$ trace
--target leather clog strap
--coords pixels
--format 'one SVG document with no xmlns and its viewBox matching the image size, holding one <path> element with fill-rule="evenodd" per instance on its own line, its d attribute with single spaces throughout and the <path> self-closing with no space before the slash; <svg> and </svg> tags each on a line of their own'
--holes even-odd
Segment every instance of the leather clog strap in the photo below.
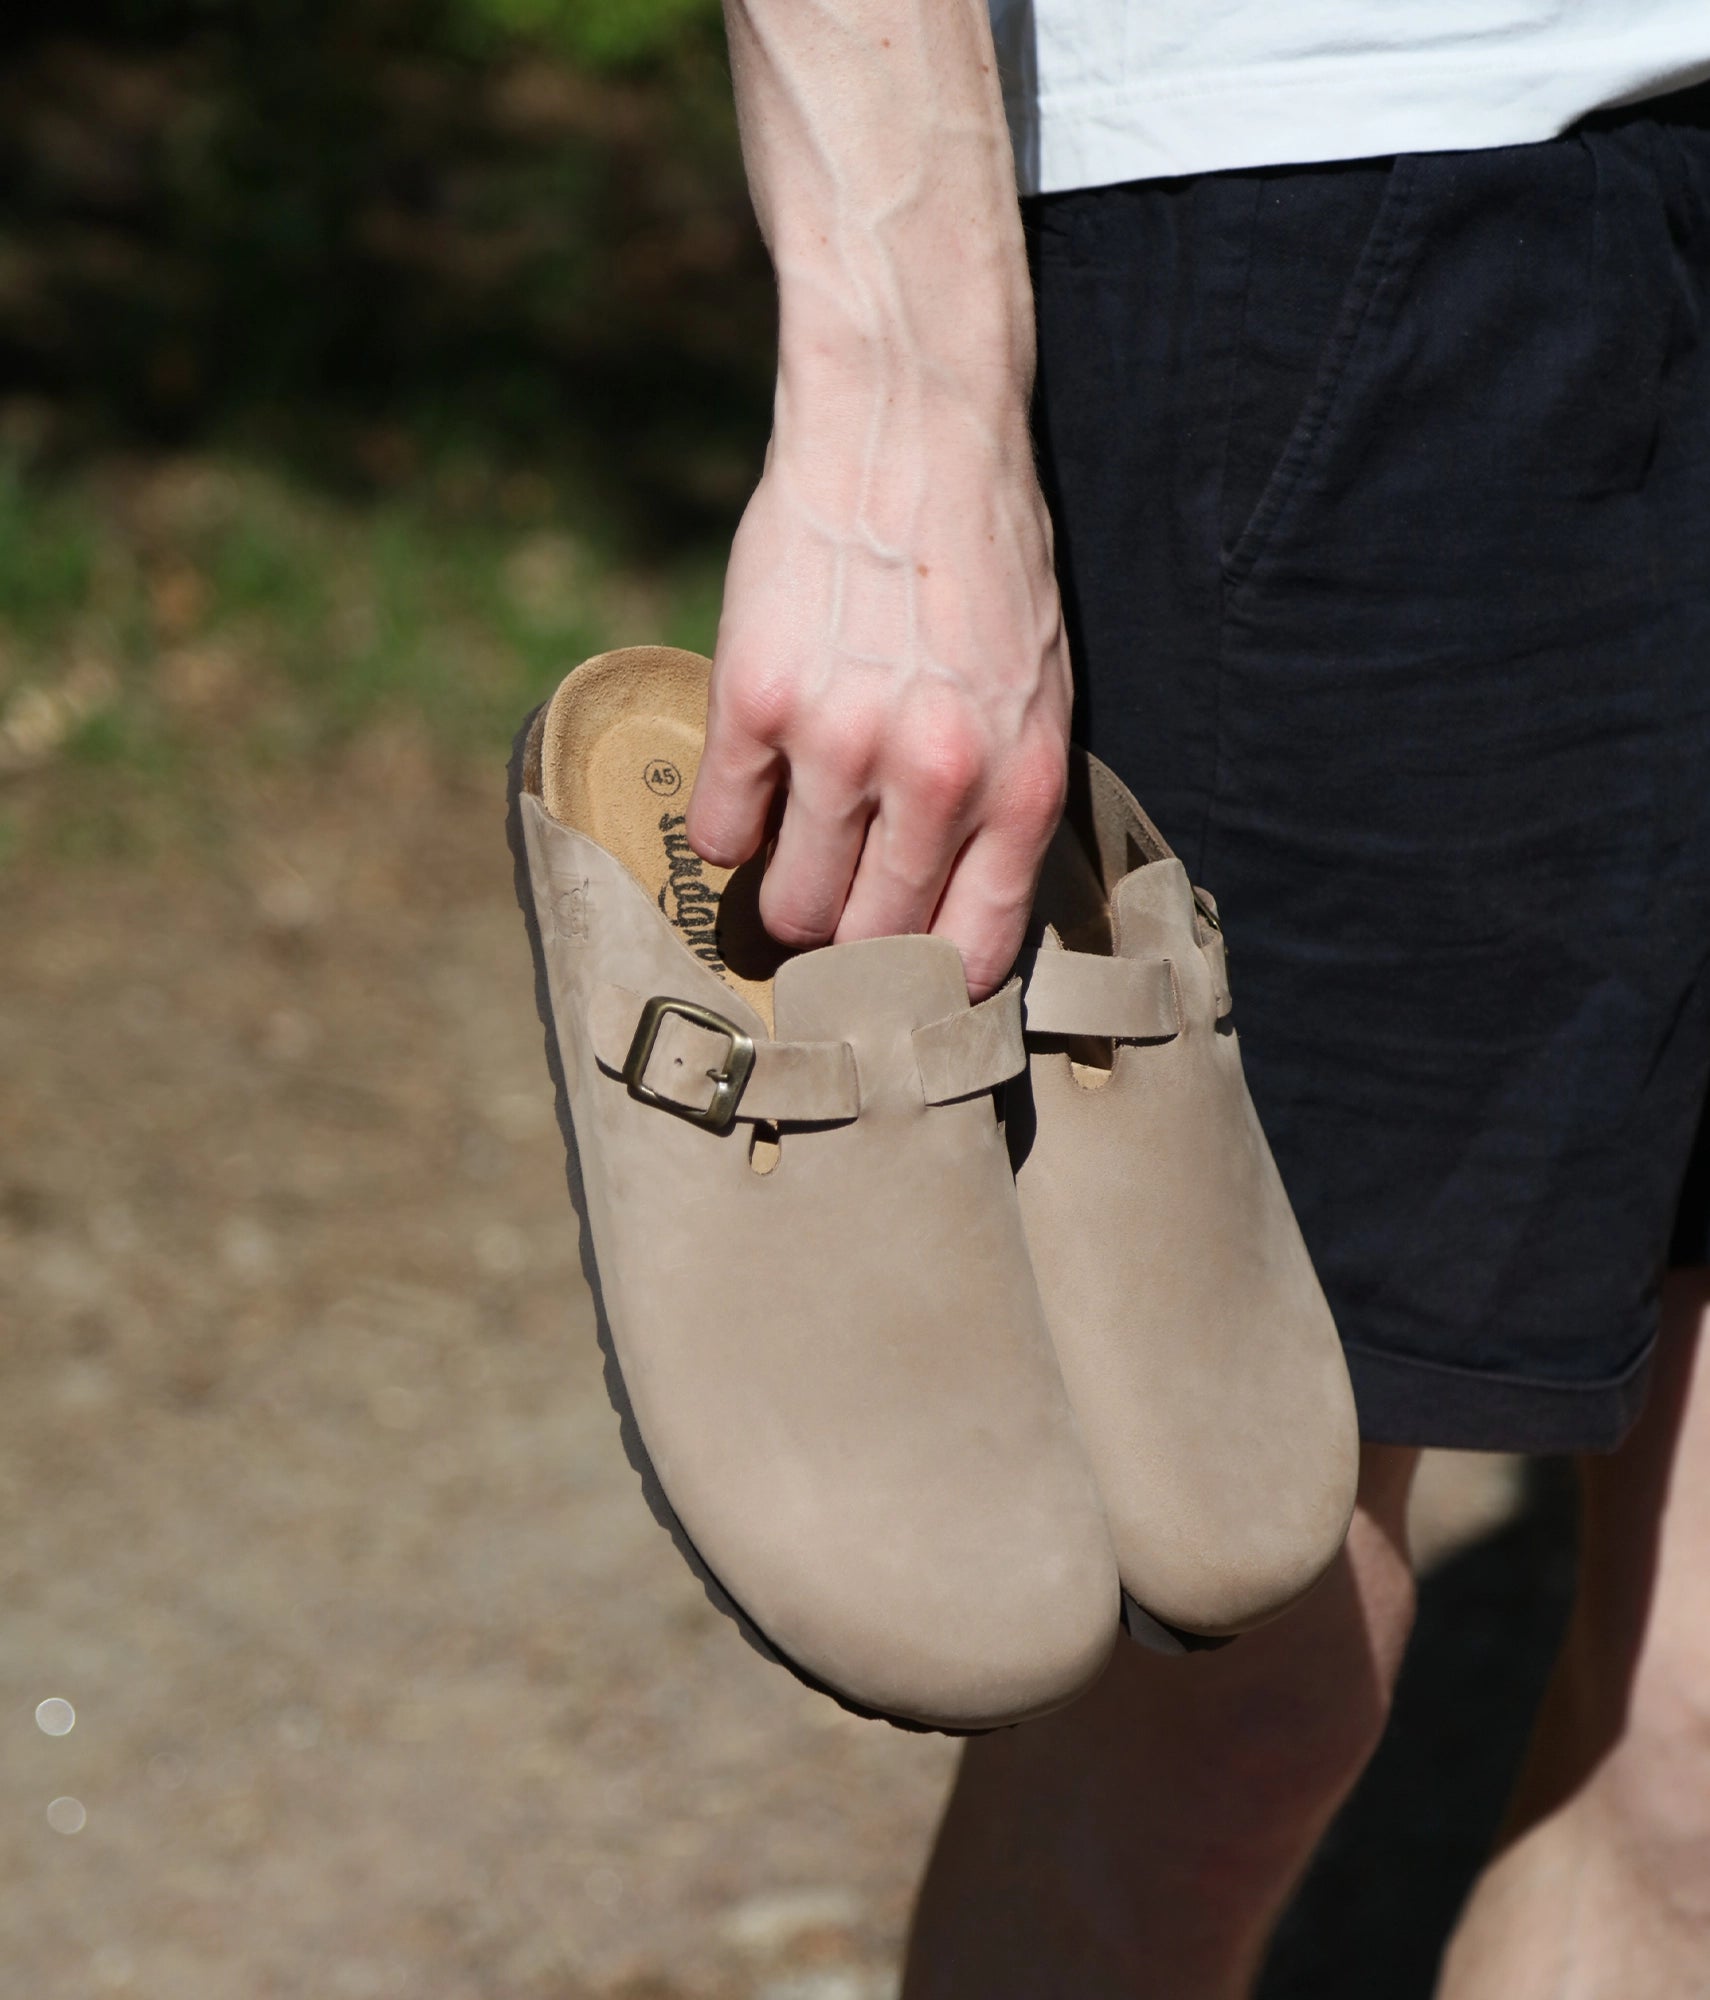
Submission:
<svg viewBox="0 0 1710 2000">
<path fill-rule="evenodd" d="M 859 1079 L 853 1050 L 847 1042 L 777 1042 L 754 1036 L 752 1069 L 741 1089 L 732 1116 L 738 1120 L 786 1123 L 838 1123 L 855 1119 L 860 1107 Z M 661 1019 L 643 1074 L 635 1080 L 665 1104 L 692 1117 L 700 1117 L 714 1100 L 716 1076 L 725 1070 L 731 1055 L 732 1035 L 669 1012 Z M 588 1020 L 590 1037 L 599 1066 L 615 1076 L 623 1076 L 648 997 L 616 984 L 602 984 L 594 990 Z"/>
<path fill-rule="evenodd" d="M 1014 978 L 985 1000 L 915 1029 L 912 1040 L 922 1087 L 928 1105 L 943 1104 L 994 1088 L 1024 1070 L 1027 1060 L 1022 1024 L 1021 980 Z"/>
<path fill-rule="evenodd" d="M 1021 1017 L 1021 981 L 1014 979 L 988 999 L 913 1030 L 912 1042 L 923 1095 L 929 1105 L 947 1103 L 988 1090 L 1020 1073 L 1027 1064 Z M 784 1123 L 839 1123 L 853 1119 L 859 1112 L 859 1077 L 852 1048 L 844 1042 L 778 1042 L 755 1036 L 752 1067 L 731 1114 L 735 1119 Z M 669 1012 L 660 1022 L 640 1082 L 650 1094 L 694 1118 L 707 1111 L 732 1050 L 729 1034 Z M 588 1026 L 597 1061 L 613 1076 L 624 1076 L 647 997 L 622 986 L 603 984 L 594 990 Z"/>
<path fill-rule="evenodd" d="M 1233 1004 L 1228 975 L 1227 953 L 1224 938 L 1220 932 L 1213 932 L 1201 940 L 1200 948 L 1212 975 L 1216 1018 L 1220 1020 L 1231 1013 Z"/>
<path fill-rule="evenodd" d="M 1180 1032 L 1170 961 L 1160 958 L 1131 959 L 1063 950 L 1040 950 L 1027 979 L 1024 1006 L 1028 1033 L 1133 1040 L 1169 1038 Z"/>
</svg>

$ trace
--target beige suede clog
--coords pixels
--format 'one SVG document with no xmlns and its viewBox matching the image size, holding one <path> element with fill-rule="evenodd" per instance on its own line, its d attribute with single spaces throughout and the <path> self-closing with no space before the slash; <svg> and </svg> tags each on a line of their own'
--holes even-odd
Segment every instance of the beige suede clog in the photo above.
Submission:
<svg viewBox="0 0 1710 2000">
<path fill-rule="evenodd" d="M 1028 1078 L 1007 1090 L 1009 1132 L 1032 1260 L 1058 1357 L 1111 1522 L 1131 1630 L 1166 1649 L 1234 1634 L 1275 1616 L 1309 1588 L 1340 1550 L 1354 1505 L 1359 1437 L 1340 1341 L 1245 1084 L 1217 915 L 1125 788 L 1100 762 L 1074 751 L 1068 812 L 1048 854 L 1036 910 L 1043 929 L 1025 976 Z"/>
<path fill-rule="evenodd" d="M 583 1248 L 626 1440 L 657 1508 L 720 1602 L 764 1649 L 851 1707 L 907 1723 L 965 1731 L 1013 1722 L 1065 1703 L 1098 1675 L 1118 1632 L 1120 1595 L 1109 1534 L 1040 1308 L 993 1090 L 1024 1066 L 1017 984 L 970 1008 L 958 951 L 942 938 L 895 937 L 784 956 L 760 932 L 749 870 L 727 877 L 688 847 L 683 821 L 705 734 L 708 662 L 667 648 L 640 648 L 594 658 L 569 676 L 531 729 L 517 790 L 539 980 L 548 1001 Z"/>
</svg>

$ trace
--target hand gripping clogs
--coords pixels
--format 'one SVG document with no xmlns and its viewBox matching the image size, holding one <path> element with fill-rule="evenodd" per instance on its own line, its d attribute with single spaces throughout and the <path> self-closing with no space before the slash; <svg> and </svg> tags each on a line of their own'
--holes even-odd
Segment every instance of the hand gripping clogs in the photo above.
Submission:
<svg viewBox="0 0 1710 2000">
<path fill-rule="evenodd" d="M 1036 911 L 1042 930 L 1025 976 L 1028 1079 L 1008 1092 L 1010 1138 L 1035 1275 L 1113 1534 L 1131 1631 L 1166 1648 L 1236 1633 L 1281 1612 L 1314 1582 L 1340 1549 L 1354 1503 L 1358 1450 L 1354 1405 L 1338 1336 L 1245 1085 L 1217 914 L 1125 789 L 1104 766 L 1077 750 L 1071 763 L 1070 808 L 1048 855 Z"/>
<path fill-rule="evenodd" d="M 1015 1721 L 1063 1704 L 1098 1675 L 1118 1630 L 1119 1590 L 1109 1536 L 1039 1303 L 992 1091 L 1024 1066 L 1016 985 L 971 1008 L 955 946 L 934 937 L 887 938 L 781 957 L 760 934 L 747 881 L 701 863 L 683 830 L 705 729 L 708 663 L 689 654 L 645 647 L 599 657 L 571 673 L 531 729 L 517 797 L 542 984 L 551 1010 L 584 1251 L 626 1440 L 680 1546 L 760 1646 L 850 1706 L 906 1722 L 966 1731 Z"/>
</svg>

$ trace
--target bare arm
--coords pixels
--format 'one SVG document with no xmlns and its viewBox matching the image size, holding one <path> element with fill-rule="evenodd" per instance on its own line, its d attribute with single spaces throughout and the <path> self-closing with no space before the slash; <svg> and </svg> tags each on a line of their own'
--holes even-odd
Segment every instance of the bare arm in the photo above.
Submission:
<svg viewBox="0 0 1710 2000">
<path fill-rule="evenodd" d="M 777 789 L 789 796 L 761 897 L 773 935 L 799 945 L 932 929 L 960 946 L 975 998 L 1001 982 L 1020 943 L 1041 855 L 1061 806 L 1071 685 L 1046 514 L 1034 474 L 1027 420 L 1034 356 L 1030 290 L 984 0 L 725 0 L 739 116 L 754 202 L 778 273 L 780 358 L 773 436 L 764 473 L 734 540 L 718 640 L 707 751 L 689 813 L 689 837 L 707 859 L 730 865 L 758 851 Z"/>
</svg>

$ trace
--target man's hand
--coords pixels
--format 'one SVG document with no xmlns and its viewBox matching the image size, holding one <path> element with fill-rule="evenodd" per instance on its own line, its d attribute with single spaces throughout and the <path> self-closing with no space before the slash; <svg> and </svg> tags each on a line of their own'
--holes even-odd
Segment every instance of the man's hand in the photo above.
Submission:
<svg viewBox="0 0 1710 2000">
<path fill-rule="evenodd" d="M 781 788 L 788 794 L 760 901 L 767 928 L 793 946 L 931 929 L 959 945 L 976 999 L 1001 983 L 1021 942 L 1041 856 L 1061 810 L 1071 686 L 1046 513 L 1034 473 L 1026 419 L 1033 361 L 1030 297 L 983 0 L 727 0 L 733 62 L 751 185 L 780 279 L 780 379 L 772 449 L 733 546 L 715 662 L 707 747 L 688 817 L 689 838 L 707 860 L 731 866 L 760 850 Z"/>
<path fill-rule="evenodd" d="M 1047 520 L 1020 422 L 1003 438 L 971 410 L 918 403 L 875 423 L 869 450 L 779 437 L 738 533 L 726 583 L 706 753 L 687 821 L 690 839 L 705 858 L 728 866 L 755 853 L 764 839 L 775 790 L 787 780 L 788 799 L 760 896 L 767 929 L 791 946 L 933 930 L 959 945 L 975 998 L 1001 984 L 1021 943 L 1041 854 L 1061 811 L 1070 692 Z"/>
</svg>

